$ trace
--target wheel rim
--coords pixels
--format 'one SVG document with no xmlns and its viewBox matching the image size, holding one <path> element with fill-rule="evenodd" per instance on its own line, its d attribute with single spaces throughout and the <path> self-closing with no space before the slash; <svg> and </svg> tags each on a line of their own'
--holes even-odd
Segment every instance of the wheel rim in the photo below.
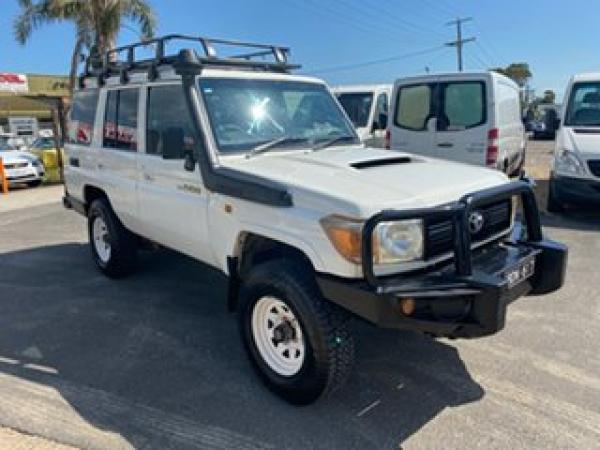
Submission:
<svg viewBox="0 0 600 450">
<path fill-rule="evenodd" d="M 273 371 L 282 376 L 293 376 L 302 368 L 305 356 L 305 345 L 301 325 L 289 306 L 275 297 L 266 296 L 259 299 L 255 305 L 252 314 L 252 333 L 257 350 L 264 361 Z"/>
<path fill-rule="evenodd" d="M 104 220 L 100 217 L 95 217 L 92 226 L 92 237 L 96 253 L 101 261 L 101 262 L 106 263 L 109 261 L 111 253 L 111 247 L 109 239 L 109 234 L 108 229 Z"/>
</svg>

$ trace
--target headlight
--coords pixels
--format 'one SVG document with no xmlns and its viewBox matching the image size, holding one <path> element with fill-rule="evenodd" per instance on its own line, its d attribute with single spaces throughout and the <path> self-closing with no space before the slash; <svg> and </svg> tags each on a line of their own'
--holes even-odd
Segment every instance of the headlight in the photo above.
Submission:
<svg viewBox="0 0 600 450">
<path fill-rule="evenodd" d="M 412 261 L 423 258 L 423 224 L 421 219 L 413 220 L 382 222 L 377 225 L 373 233 L 373 265 L 379 265 L 395 264 Z M 357 264 L 361 262 L 363 221 L 333 215 L 322 219 L 321 223 L 326 233 L 336 250 L 347 260 Z"/>
<path fill-rule="evenodd" d="M 376 227 L 373 234 L 374 242 L 374 264 L 393 264 L 412 261 L 422 259 L 423 255 L 423 221 L 419 219 L 417 220 L 411 220 L 384 222 L 379 223 Z"/>
<path fill-rule="evenodd" d="M 39 168 L 43 167 L 43 166 L 42 162 L 38 159 L 34 159 L 33 161 L 32 159 L 32 165 L 33 167 L 37 167 Z"/>
<path fill-rule="evenodd" d="M 555 156 L 554 167 L 556 172 L 563 173 L 568 173 L 576 175 L 586 175 L 586 170 L 584 164 L 574 152 L 564 149 L 566 150 L 559 151 Z"/>
</svg>

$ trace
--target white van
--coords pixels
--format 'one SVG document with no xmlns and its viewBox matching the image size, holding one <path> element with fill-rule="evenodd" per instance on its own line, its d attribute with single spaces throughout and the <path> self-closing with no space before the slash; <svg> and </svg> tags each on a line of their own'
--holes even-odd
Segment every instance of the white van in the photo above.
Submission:
<svg viewBox="0 0 600 450">
<path fill-rule="evenodd" d="M 548 202 L 548 210 L 552 212 L 560 212 L 566 204 L 580 204 L 600 206 L 600 73 L 578 74 L 572 77 L 566 89 L 561 118 L 561 123 L 557 133 L 554 158 L 552 164 Z"/>
<path fill-rule="evenodd" d="M 392 119 L 389 125 L 389 147 L 393 149 L 477 165 L 483 165 L 501 170 L 510 175 L 519 174 L 524 164 L 526 140 L 521 116 L 519 86 L 508 78 L 494 72 L 478 73 L 459 73 L 431 75 L 403 78 L 396 81 L 391 102 Z"/>
<path fill-rule="evenodd" d="M 342 86 L 331 88 L 333 92 L 353 123 L 360 138 L 367 146 L 374 147 L 383 148 L 385 141 L 389 105 L 389 101 L 392 91 L 392 84 L 381 84 L 379 85 L 362 85 Z"/>
</svg>

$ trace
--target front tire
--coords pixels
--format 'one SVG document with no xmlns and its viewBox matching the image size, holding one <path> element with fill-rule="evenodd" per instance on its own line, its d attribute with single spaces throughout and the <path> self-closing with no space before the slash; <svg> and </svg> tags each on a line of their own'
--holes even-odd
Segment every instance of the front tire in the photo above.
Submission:
<svg viewBox="0 0 600 450">
<path fill-rule="evenodd" d="M 135 270 L 137 259 L 137 248 L 135 236 L 124 227 L 114 213 L 107 200 L 103 199 L 97 199 L 92 202 L 88 211 L 88 224 L 89 242 L 94 260 L 98 268 L 107 276 L 113 278 L 118 278 L 126 276 Z"/>
<path fill-rule="evenodd" d="M 549 183 L 548 197 L 547 202 L 547 211 L 551 213 L 556 213 L 556 214 L 564 212 L 564 205 L 556 195 L 555 191 L 553 187 L 553 183 L 552 178 Z"/>
<path fill-rule="evenodd" d="M 298 405 L 306 405 L 332 393 L 343 384 L 350 372 L 354 356 L 354 343 L 349 328 L 349 314 L 322 297 L 311 269 L 305 264 L 284 259 L 278 259 L 263 263 L 251 270 L 243 282 L 240 297 L 239 319 L 242 339 L 255 369 L 268 388 L 290 403 Z"/>
</svg>

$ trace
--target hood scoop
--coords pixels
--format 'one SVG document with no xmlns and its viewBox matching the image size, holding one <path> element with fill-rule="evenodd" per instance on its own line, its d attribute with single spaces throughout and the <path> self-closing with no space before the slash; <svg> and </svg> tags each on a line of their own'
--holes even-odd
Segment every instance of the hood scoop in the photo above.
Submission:
<svg viewBox="0 0 600 450">
<path fill-rule="evenodd" d="M 401 157 L 396 157 L 380 159 L 375 159 L 356 162 L 349 165 L 358 170 L 385 166 L 403 164 L 414 162 L 413 158 L 406 156 L 399 156 Z"/>
</svg>

